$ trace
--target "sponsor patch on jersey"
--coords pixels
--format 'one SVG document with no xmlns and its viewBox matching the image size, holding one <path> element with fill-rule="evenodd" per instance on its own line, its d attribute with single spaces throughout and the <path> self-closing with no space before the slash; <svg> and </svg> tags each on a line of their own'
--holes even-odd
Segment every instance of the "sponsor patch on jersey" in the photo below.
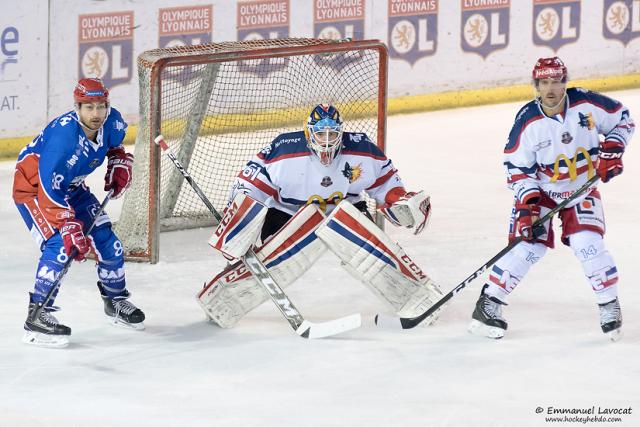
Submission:
<svg viewBox="0 0 640 427">
<path fill-rule="evenodd" d="M 321 182 L 321 186 L 326 187 L 328 187 L 332 185 L 333 183 L 330 176 L 326 176 L 322 178 Z"/>
<path fill-rule="evenodd" d="M 573 138 L 569 132 L 563 132 L 561 138 L 561 142 L 564 144 L 569 144 L 572 142 Z"/>
<path fill-rule="evenodd" d="M 345 162 L 345 166 L 343 170 L 342 171 L 343 176 L 345 176 L 349 181 L 349 183 L 352 183 L 358 180 L 362 175 L 362 168 L 361 164 L 356 165 L 352 167 L 348 162 Z"/>
<path fill-rule="evenodd" d="M 579 124 L 580 126 L 588 129 L 588 130 L 592 130 L 595 126 L 595 125 L 592 114 L 590 113 L 584 114 L 580 112 L 579 113 Z"/>
</svg>

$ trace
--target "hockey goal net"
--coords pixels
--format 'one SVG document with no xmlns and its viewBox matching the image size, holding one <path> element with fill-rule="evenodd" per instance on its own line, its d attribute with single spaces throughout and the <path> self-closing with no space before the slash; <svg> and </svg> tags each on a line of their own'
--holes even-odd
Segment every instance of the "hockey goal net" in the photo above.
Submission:
<svg viewBox="0 0 640 427">
<path fill-rule="evenodd" d="M 386 117 L 387 51 L 385 45 L 376 40 L 348 41 L 309 39 L 274 39 L 175 47 L 146 51 L 138 57 L 140 100 L 140 119 L 135 147 L 135 161 L 132 187 L 126 193 L 120 218 L 115 226 L 129 260 L 157 262 L 159 258 L 159 231 L 208 226 L 216 223 L 209 211 L 168 159 L 162 157 L 153 140 L 160 133 L 212 203 L 222 212 L 234 177 L 248 160 L 281 133 L 302 129 L 311 108 L 321 102 L 334 104 L 341 112 L 346 131 L 365 132 L 384 151 Z"/>
</svg>

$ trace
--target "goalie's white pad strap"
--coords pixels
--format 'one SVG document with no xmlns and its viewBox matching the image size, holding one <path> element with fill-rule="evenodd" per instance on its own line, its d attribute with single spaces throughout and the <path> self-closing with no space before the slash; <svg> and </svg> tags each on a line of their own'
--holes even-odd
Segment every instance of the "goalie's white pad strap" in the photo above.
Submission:
<svg viewBox="0 0 640 427">
<path fill-rule="evenodd" d="M 265 265 L 276 282 L 283 288 L 287 287 L 309 269 L 326 250 L 325 244 L 316 237 L 315 230 L 326 217 L 315 205 L 307 205 L 299 211 L 274 235 L 260 248 L 256 250 L 256 255 Z M 268 299 L 266 292 L 247 270 L 242 262 L 237 262 L 227 268 L 204 287 L 197 295 L 197 299 L 206 314 L 220 326 L 226 328 L 232 327 L 247 313 Z"/>
<path fill-rule="evenodd" d="M 223 218 L 208 243 L 216 249 L 234 258 L 241 258 L 256 241 L 261 231 L 268 208 L 261 203 L 242 193 L 238 193 L 234 198 L 230 205 L 225 209 Z"/>
<path fill-rule="evenodd" d="M 380 299 L 391 307 L 393 311 L 402 317 L 413 317 L 420 314 L 440 298 L 441 292 L 425 273 L 413 262 L 400 246 L 395 243 L 381 230 L 350 203 L 343 200 L 318 229 L 316 233 L 325 243 L 342 261 L 345 268 L 356 278 L 361 281 Z"/>
</svg>

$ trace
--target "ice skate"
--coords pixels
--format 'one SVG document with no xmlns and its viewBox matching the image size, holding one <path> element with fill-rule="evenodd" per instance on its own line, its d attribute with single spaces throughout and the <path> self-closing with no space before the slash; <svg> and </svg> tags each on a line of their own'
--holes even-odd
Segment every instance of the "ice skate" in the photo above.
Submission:
<svg viewBox="0 0 640 427">
<path fill-rule="evenodd" d="M 47 307 L 42 309 L 37 316 L 34 318 L 38 304 L 32 300 L 34 295 L 30 294 L 30 299 L 27 318 L 24 325 L 25 332 L 22 339 L 23 343 L 42 347 L 55 348 L 61 348 L 66 347 L 69 343 L 68 337 L 71 333 L 71 329 L 61 323 L 50 313 L 56 309 Z"/>
<path fill-rule="evenodd" d="M 621 328 L 622 322 L 621 310 L 618 297 L 610 302 L 598 305 L 600 312 L 600 322 L 602 330 L 612 341 L 619 341 L 622 337 L 622 332 Z"/>
<path fill-rule="evenodd" d="M 128 300 L 130 293 L 125 290 L 122 296 L 111 298 L 106 295 L 101 282 L 97 282 L 104 304 L 104 311 L 110 324 L 129 329 L 140 330 L 144 330 L 145 328 L 143 321 L 145 320 L 145 316 L 143 312 Z"/>
<path fill-rule="evenodd" d="M 468 328 L 468 331 L 473 334 L 496 339 L 502 338 L 507 328 L 507 323 L 502 316 L 502 305 L 507 305 L 495 297 L 485 295 L 485 289 L 489 286 L 485 284 L 472 315 L 473 319 Z"/>
</svg>

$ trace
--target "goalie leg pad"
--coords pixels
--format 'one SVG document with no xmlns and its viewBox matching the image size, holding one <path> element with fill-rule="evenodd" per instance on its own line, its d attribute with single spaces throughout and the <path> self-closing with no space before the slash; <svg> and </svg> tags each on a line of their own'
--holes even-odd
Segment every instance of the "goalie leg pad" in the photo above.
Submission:
<svg viewBox="0 0 640 427">
<path fill-rule="evenodd" d="M 209 242 L 212 247 L 233 258 L 241 258 L 255 242 L 260 234 L 267 212 L 266 206 L 261 203 L 242 193 L 238 193 L 224 212 L 223 217 Z"/>
<path fill-rule="evenodd" d="M 316 233 L 341 260 L 345 268 L 350 274 L 363 283 L 382 301 L 401 317 L 415 317 L 423 312 L 441 298 L 442 292 L 435 284 L 411 259 L 398 244 L 394 243 L 386 234 L 347 201 L 342 201 L 338 206 L 318 229 Z"/>
<path fill-rule="evenodd" d="M 325 217 L 316 205 L 307 205 L 299 211 L 271 238 L 260 248 L 256 250 L 256 255 L 265 265 L 275 281 L 283 288 L 287 287 L 307 271 L 326 250 L 325 244 L 317 238 L 315 231 Z M 237 262 L 227 268 L 204 287 L 197 295 L 198 301 L 208 317 L 223 328 L 232 327 L 246 314 L 269 298 L 262 285 L 255 280 L 242 262 Z"/>
</svg>

